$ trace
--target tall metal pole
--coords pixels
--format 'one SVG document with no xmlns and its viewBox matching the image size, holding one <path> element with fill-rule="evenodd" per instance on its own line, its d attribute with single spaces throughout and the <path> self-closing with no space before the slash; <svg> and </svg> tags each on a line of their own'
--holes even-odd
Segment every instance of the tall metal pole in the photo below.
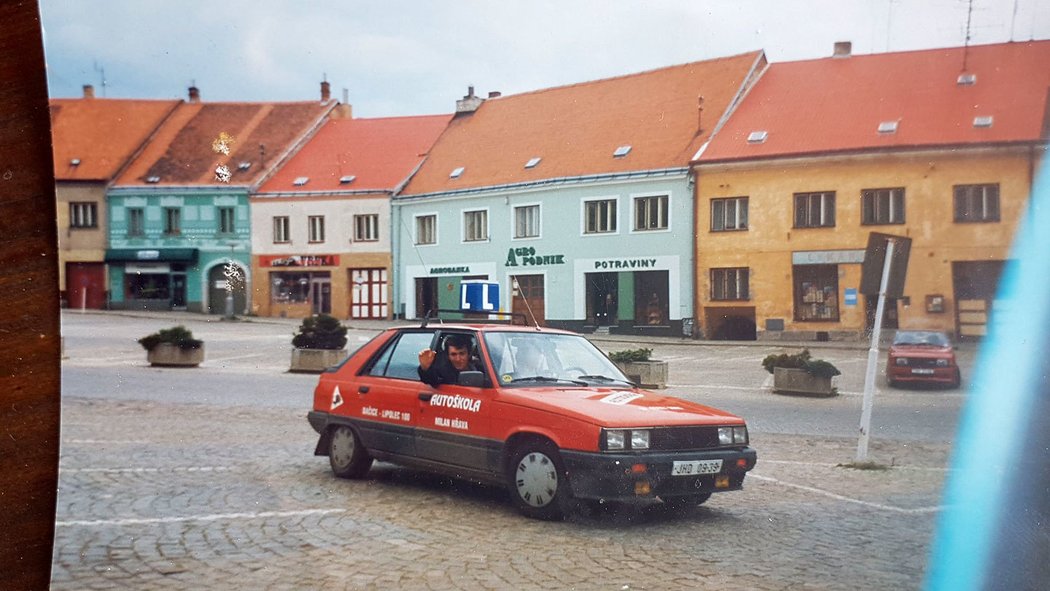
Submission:
<svg viewBox="0 0 1050 591">
<path fill-rule="evenodd" d="M 894 247 L 894 240 L 888 240 L 887 244 L 884 265 L 880 285 L 866 369 L 859 440 L 856 455 L 856 462 L 863 462 L 867 460 L 870 427 L 873 404 L 875 379 L 877 370 L 881 329 Z"/>
</svg>

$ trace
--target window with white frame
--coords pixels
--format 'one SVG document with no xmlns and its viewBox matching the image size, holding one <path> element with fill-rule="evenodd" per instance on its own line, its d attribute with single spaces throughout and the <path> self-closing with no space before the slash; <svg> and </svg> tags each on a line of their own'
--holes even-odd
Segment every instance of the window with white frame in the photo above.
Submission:
<svg viewBox="0 0 1050 591">
<path fill-rule="evenodd" d="M 794 228 L 835 227 L 835 192 L 831 191 L 824 192 L 798 193 L 794 194 Z"/>
<path fill-rule="evenodd" d="M 273 216 L 273 241 L 275 244 L 280 243 L 286 243 L 290 242 L 290 220 L 288 216 Z"/>
<path fill-rule="evenodd" d="M 527 206 L 518 206 L 514 208 L 514 217 L 515 221 L 514 232 L 514 238 L 530 238 L 539 237 L 540 233 L 540 205 L 529 205 Z"/>
<path fill-rule="evenodd" d="M 976 184 L 974 185 L 957 185 L 953 188 L 954 198 L 954 221 L 967 223 L 976 222 L 996 222 L 1000 220 L 999 201 L 999 184 Z"/>
<path fill-rule="evenodd" d="M 731 198 L 711 199 L 711 231 L 725 231 L 748 230 L 748 211 L 749 197 L 735 197 Z"/>
<path fill-rule="evenodd" d="M 615 233 L 617 230 L 617 203 L 616 199 L 606 199 L 585 202 L 585 220 L 584 233 L 588 234 L 605 233 Z"/>
<path fill-rule="evenodd" d="M 476 211 L 468 211 L 464 212 L 464 241 L 484 241 L 488 239 L 488 235 L 487 210 L 478 210 Z"/>
<path fill-rule="evenodd" d="M 144 209 L 140 208 L 129 208 L 127 211 L 128 218 L 127 231 L 127 237 L 141 237 L 145 235 L 145 222 Z"/>
<path fill-rule="evenodd" d="M 69 226 L 72 228 L 93 228 L 97 227 L 97 202 L 71 202 L 69 205 Z"/>
<path fill-rule="evenodd" d="M 710 272 L 711 292 L 711 301 L 749 300 L 749 268 L 711 268 Z"/>
<path fill-rule="evenodd" d="M 325 241 L 325 220 L 324 216 L 308 216 L 309 238 L 309 243 L 320 243 Z"/>
<path fill-rule="evenodd" d="M 668 208 L 669 196 L 660 196 L 638 197 L 634 199 L 635 210 L 634 231 L 664 230 L 668 229 Z"/>
<path fill-rule="evenodd" d="M 379 231 L 378 226 L 379 222 L 379 218 L 378 214 L 368 214 L 364 215 L 354 215 L 354 240 L 359 242 L 366 241 L 377 241 L 379 238 Z"/>
<path fill-rule="evenodd" d="M 436 215 L 433 214 L 429 215 L 416 216 L 416 229 L 415 244 L 422 245 L 436 244 Z"/>
<path fill-rule="evenodd" d="M 218 231 L 221 234 L 233 234 L 235 231 L 235 209 L 232 207 L 220 207 L 218 210 L 218 224 L 219 222 Z"/>
<path fill-rule="evenodd" d="M 866 189 L 862 191 L 862 225 L 890 224 L 901 224 L 905 223 L 904 208 L 904 188 L 891 188 L 887 189 Z"/>
</svg>

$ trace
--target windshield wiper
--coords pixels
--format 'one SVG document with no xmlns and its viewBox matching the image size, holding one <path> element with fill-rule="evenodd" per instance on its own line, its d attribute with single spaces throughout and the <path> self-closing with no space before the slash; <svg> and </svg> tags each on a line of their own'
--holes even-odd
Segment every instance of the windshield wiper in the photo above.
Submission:
<svg viewBox="0 0 1050 591">
<path fill-rule="evenodd" d="M 588 380 L 602 382 L 618 382 L 630 385 L 631 386 L 637 386 L 634 383 L 627 380 L 623 380 L 602 375 L 582 375 L 577 377 L 581 380 Z"/>
<path fill-rule="evenodd" d="M 568 379 L 544 376 L 532 376 L 517 378 L 513 379 L 510 383 L 528 382 L 557 383 L 571 383 L 575 385 L 584 386 L 588 385 L 587 383 L 579 380 Z"/>
</svg>

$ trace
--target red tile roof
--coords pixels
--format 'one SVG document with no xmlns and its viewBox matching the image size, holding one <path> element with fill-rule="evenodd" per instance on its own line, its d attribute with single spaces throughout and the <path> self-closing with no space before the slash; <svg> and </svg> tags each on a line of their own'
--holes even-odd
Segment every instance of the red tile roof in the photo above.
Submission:
<svg viewBox="0 0 1050 591">
<path fill-rule="evenodd" d="M 230 185 L 249 186 L 257 182 L 306 134 L 334 107 L 336 103 L 293 102 L 289 103 L 183 103 L 164 123 L 139 157 L 134 160 L 116 183 L 121 186 L 165 186 L 220 185 L 215 172 L 218 165 L 226 165 L 232 174 Z M 213 144 L 223 133 L 232 138 L 229 156 L 213 150 Z M 157 183 L 147 183 L 149 177 L 158 177 Z M 240 168 L 241 163 L 251 164 L 246 168 Z"/>
<path fill-rule="evenodd" d="M 258 193 L 283 193 L 353 191 L 392 191 L 408 178 L 449 122 L 451 115 L 400 117 L 365 119 L 330 119 L 289 162 L 283 166 L 259 189 Z M 351 183 L 341 183 L 339 179 L 351 176 L 355 177 Z M 304 185 L 297 186 L 293 183 L 300 178 L 308 179 Z"/>
<path fill-rule="evenodd" d="M 402 194 L 421 194 L 587 175 L 686 167 L 755 69 L 766 63 L 761 51 L 735 56 L 674 66 L 625 76 L 488 99 L 472 114 L 455 116 L 421 168 Z M 612 155 L 619 146 L 631 146 L 630 152 L 620 159 Z M 698 99 L 704 97 L 702 120 L 698 128 Z M 536 167 L 524 168 L 531 158 L 542 158 Z M 450 179 L 450 173 L 461 166 L 464 170 L 458 178 Z"/>
<path fill-rule="evenodd" d="M 55 176 L 57 181 L 107 181 L 113 178 L 137 151 L 163 120 L 181 102 L 177 100 L 136 100 L 93 98 L 57 98 L 50 101 Z M 75 160 L 80 160 L 76 166 L 70 163 Z"/>
<path fill-rule="evenodd" d="M 700 158 L 700 163 L 767 157 L 777 157 L 886 148 L 901 148 L 1038 141 L 1045 138 L 1044 120 L 1050 83 L 1050 41 L 1039 41 L 868 55 L 771 64 Z M 965 73 L 976 75 L 975 85 L 962 85 L 957 82 L 966 59 Z M 898 122 L 896 133 L 878 133 L 880 122 Z M 748 142 L 749 134 L 764 130 L 768 135 L 763 143 Z M 975 127 L 974 118 L 992 117 L 991 127 Z"/>
</svg>

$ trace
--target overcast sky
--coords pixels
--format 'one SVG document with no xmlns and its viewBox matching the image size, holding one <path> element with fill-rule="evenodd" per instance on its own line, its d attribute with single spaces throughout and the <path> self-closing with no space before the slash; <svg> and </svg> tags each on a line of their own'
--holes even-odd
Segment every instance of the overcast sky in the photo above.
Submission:
<svg viewBox="0 0 1050 591">
<path fill-rule="evenodd" d="M 337 99 L 346 88 L 356 117 L 448 113 L 471 84 L 481 96 L 496 90 L 509 94 L 630 73 L 764 48 L 771 62 L 830 56 L 834 41 L 851 40 L 856 54 L 964 45 L 970 0 L 454 0 L 370 0 L 40 0 L 50 91 L 54 97 L 80 97 L 83 84 L 94 84 L 97 96 L 116 98 L 185 98 L 188 85 L 197 84 L 205 101 L 309 100 L 319 97 L 319 82 L 326 76 Z M 1050 13 L 1045 0 L 972 0 L 971 44 L 1050 38 Z"/>
</svg>

